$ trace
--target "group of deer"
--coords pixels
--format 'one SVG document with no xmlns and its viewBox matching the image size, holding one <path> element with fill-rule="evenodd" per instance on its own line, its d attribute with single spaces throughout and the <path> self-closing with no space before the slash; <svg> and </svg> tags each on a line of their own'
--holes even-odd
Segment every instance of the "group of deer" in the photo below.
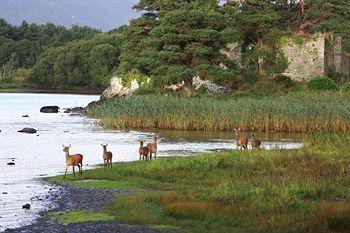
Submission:
<svg viewBox="0 0 350 233">
<path fill-rule="evenodd" d="M 249 141 L 247 136 L 243 135 L 239 135 L 240 128 L 238 129 L 235 128 L 234 131 L 235 131 L 236 139 L 236 143 L 238 148 L 240 149 L 244 149 L 244 150 L 248 149 L 248 143 Z M 253 150 L 256 149 L 260 149 L 261 143 L 261 141 L 255 138 L 255 133 L 251 133 L 252 139 L 251 145 Z"/>
<path fill-rule="evenodd" d="M 148 144 L 146 145 L 148 146 L 144 146 L 144 140 L 140 140 L 140 144 L 139 151 L 140 160 L 150 161 L 152 160 L 152 156 L 154 153 L 154 158 L 156 158 L 157 148 L 157 141 L 159 136 L 158 135 L 154 135 L 156 136 L 153 136 L 153 142 Z"/>
<path fill-rule="evenodd" d="M 79 170 L 79 173 L 77 174 L 81 175 L 82 173 L 83 159 L 83 155 L 81 154 L 76 154 L 70 155 L 69 152 L 71 145 L 67 146 L 61 145 L 63 146 L 63 150 L 65 153 L 66 164 L 66 168 L 65 173 L 63 179 L 66 176 L 68 169 L 69 166 L 72 166 L 73 170 L 73 174 L 75 177 L 75 166 L 78 166 Z M 107 148 L 108 144 L 101 144 L 101 145 L 103 148 L 103 155 L 104 165 L 108 167 L 109 166 L 113 167 L 112 166 L 112 152 L 108 151 L 107 152 Z"/>
</svg>

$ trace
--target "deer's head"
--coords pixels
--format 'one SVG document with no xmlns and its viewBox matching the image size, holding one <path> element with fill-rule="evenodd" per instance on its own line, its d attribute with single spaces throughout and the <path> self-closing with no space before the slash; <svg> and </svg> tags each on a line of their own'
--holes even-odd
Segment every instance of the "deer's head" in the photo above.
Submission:
<svg viewBox="0 0 350 233">
<path fill-rule="evenodd" d="M 66 146 L 62 144 L 63 150 L 65 152 L 69 152 L 69 150 L 71 146 L 72 145 Z"/>
</svg>

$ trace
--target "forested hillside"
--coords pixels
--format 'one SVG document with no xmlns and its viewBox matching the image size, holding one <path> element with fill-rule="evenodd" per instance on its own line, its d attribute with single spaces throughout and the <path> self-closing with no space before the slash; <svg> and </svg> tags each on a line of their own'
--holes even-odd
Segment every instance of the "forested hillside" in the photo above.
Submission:
<svg viewBox="0 0 350 233">
<path fill-rule="evenodd" d="M 280 0 L 274 1 L 256 0 L 219 2 L 215 0 L 202 1 L 196 0 L 185 1 L 175 0 L 141 0 L 133 7 L 143 14 L 138 18 L 130 21 L 130 25 L 126 25 L 106 33 L 87 27 L 74 26 L 69 29 L 51 24 L 40 25 L 24 23 L 19 26 L 12 26 L 2 19 L 0 23 L 0 36 L 1 40 L 0 61 L 2 79 L 10 77 L 12 73 L 27 69 L 28 82 L 32 87 L 50 89 L 61 89 L 78 88 L 97 89 L 106 86 L 113 74 L 118 74 L 127 84 L 132 79 L 151 80 L 148 89 L 161 90 L 167 85 L 184 82 L 188 95 L 193 93 L 192 76 L 198 76 L 235 90 L 245 86 L 250 86 L 267 78 L 275 77 L 284 71 L 288 64 L 281 48 L 284 38 L 292 38 L 298 43 L 302 43 L 303 39 L 315 33 L 333 33 L 343 38 L 343 52 L 349 54 L 350 48 L 350 4 L 347 0 L 288 1 Z M 242 65 L 237 65 L 220 51 L 232 42 L 239 42 L 242 46 Z M 263 71 L 258 67 L 261 60 L 264 64 Z"/>
</svg>

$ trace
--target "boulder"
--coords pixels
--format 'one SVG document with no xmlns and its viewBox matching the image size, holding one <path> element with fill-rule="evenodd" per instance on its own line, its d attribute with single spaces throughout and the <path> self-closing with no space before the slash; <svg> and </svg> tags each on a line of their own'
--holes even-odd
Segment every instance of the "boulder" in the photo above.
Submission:
<svg viewBox="0 0 350 233">
<path fill-rule="evenodd" d="M 131 95 L 140 87 L 137 81 L 136 80 L 132 80 L 130 86 L 131 87 L 125 87 L 123 84 L 122 79 L 116 76 L 112 78 L 110 82 L 110 86 L 106 89 L 104 90 L 100 99 L 101 100 L 106 100 L 110 99 L 114 97 L 129 96 Z"/>
<path fill-rule="evenodd" d="M 231 89 L 215 84 L 213 81 L 207 80 L 203 80 L 198 76 L 197 76 L 193 78 L 193 85 L 197 91 L 199 89 L 202 87 L 205 87 L 209 93 L 218 94 L 223 94 L 230 93 L 231 91 Z"/>
<path fill-rule="evenodd" d="M 9 166 L 15 165 L 15 162 L 8 162 L 7 165 L 11 165 Z"/>
<path fill-rule="evenodd" d="M 195 89 L 196 90 L 200 89 L 202 87 L 206 88 L 208 93 L 217 94 L 223 94 L 230 93 L 231 91 L 231 89 L 221 86 L 220 86 L 216 84 L 212 81 L 208 80 L 202 80 L 199 76 L 195 76 L 194 78 L 193 76 L 193 86 Z M 176 91 L 180 91 L 184 89 L 184 82 L 182 82 L 180 83 L 171 85 L 166 87 L 168 89 L 170 89 Z"/>
<path fill-rule="evenodd" d="M 22 208 L 25 209 L 30 209 L 31 205 L 27 203 L 28 204 L 23 205 Z"/>
<path fill-rule="evenodd" d="M 57 106 L 45 106 L 41 108 L 40 111 L 40 112 L 45 113 L 58 113 L 59 107 Z"/>
<path fill-rule="evenodd" d="M 23 128 L 22 130 L 16 131 L 18 132 L 25 133 L 29 133 L 33 134 L 37 132 L 37 130 L 33 128 Z"/>
<path fill-rule="evenodd" d="M 29 117 L 30 116 L 26 114 L 26 115 L 21 116 L 25 118 Z"/>
</svg>

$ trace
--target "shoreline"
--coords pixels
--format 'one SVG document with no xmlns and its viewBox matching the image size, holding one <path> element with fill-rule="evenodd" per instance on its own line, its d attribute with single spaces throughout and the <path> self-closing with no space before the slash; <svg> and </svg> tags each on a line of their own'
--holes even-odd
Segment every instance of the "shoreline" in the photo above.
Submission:
<svg viewBox="0 0 350 233">
<path fill-rule="evenodd" d="M 6 229 L 3 233 L 32 232 L 65 232 L 68 230 L 73 233 L 80 233 L 83 228 L 85 232 L 91 233 L 100 232 L 112 232 L 139 233 L 143 232 L 148 233 L 159 233 L 161 230 L 144 225 L 128 225 L 116 220 L 110 221 L 91 221 L 72 223 L 61 222 L 58 218 L 68 212 L 84 210 L 85 211 L 99 211 L 107 209 L 117 197 L 131 192 L 124 189 L 97 188 L 95 187 L 80 187 L 49 181 L 45 178 L 40 181 L 43 182 L 47 182 L 56 189 L 50 194 L 49 200 L 50 206 L 56 206 L 53 208 L 39 212 L 39 216 L 35 221 L 28 225 L 11 229 Z"/>
</svg>

